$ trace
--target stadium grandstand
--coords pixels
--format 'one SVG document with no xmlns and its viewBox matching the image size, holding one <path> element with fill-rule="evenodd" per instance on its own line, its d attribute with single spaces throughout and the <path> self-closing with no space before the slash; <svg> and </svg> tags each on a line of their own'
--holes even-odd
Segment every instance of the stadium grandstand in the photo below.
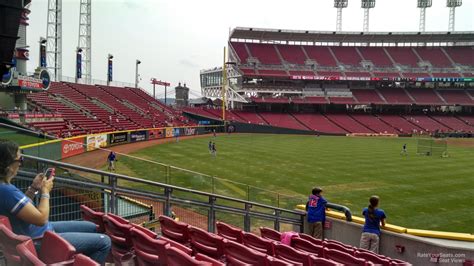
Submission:
<svg viewBox="0 0 474 266">
<path fill-rule="evenodd" d="M 447 32 L 368 32 L 368 9 L 375 6 L 375 0 L 368 0 L 363 32 L 342 32 L 339 14 L 338 32 L 328 32 L 251 28 L 234 28 L 230 33 L 224 66 L 200 71 L 202 98 L 189 101 L 189 87 L 176 86 L 176 106 L 164 103 L 139 86 L 138 58 L 135 62 L 135 86 L 118 84 L 112 80 L 112 55 L 108 55 L 107 81 L 95 83 L 91 76 L 91 0 L 81 0 L 75 78 L 67 79 L 62 76 L 62 13 L 61 0 L 48 1 L 47 38 L 41 38 L 39 44 L 39 61 L 34 73 L 27 73 L 29 50 L 26 40 L 26 28 L 29 24 L 30 0 L 0 1 L 0 142 L 2 154 L 0 184 L 4 188 L 0 197 L 0 265 L 100 265 L 84 255 L 58 231 L 50 230 L 50 222 L 86 221 L 101 238 L 111 240 L 105 265 L 335 265 L 380 265 L 391 266 L 414 265 L 474 265 L 473 231 L 467 227 L 472 210 L 464 207 L 472 197 L 471 188 L 462 188 L 473 176 L 464 177 L 470 168 L 464 159 L 472 154 L 469 146 L 457 143 L 461 155 L 447 163 L 459 163 L 462 173 L 449 189 L 435 183 L 432 189 L 427 187 L 426 173 L 405 177 L 423 183 L 417 187 L 397 176 L 396 181 L 408 191 L 391 191 L 390 208 L 397 208 L 399 194 L 404 193 L 410 205 L 407 212 L 389 216 L 414 220 L 415 212 L 421 213 L 428 223 L 435 223 L 422 209 L 442 196 L 424 193 L 453 189 L 443 200 L 462 207 L 437 228 L 448 228 L 454 224 L 470 232 L 424 230 L 382 223 L 379 253 L 360 248 L 361 230 L 368 221 L 351 213 L 349 199 L 343 199 L 346 205 L 330 202 L 321 209 L 326 218 L 321 224 L 324 237 L 320 239 L 310 236 L 306 198 L 286 186 L 293 182 L 307 189 L 322 178 L 314 175 L 313 158 L 308 165 L 305 180 L 296 182 L 296 174 L 282 175 L 284 184 L 275 191 L 268 189 L 280 180 L 257 180 L 256 184 L 268 184 L 263 188 L 191 169 L 192 164 L 209 165 L 230 176 L 235 168 L 226 168 L 227 163 L 237 163 L 243 156 L 261 165 L 256 166 L 245 164 L 244 168 L 272 172 L 278 162 L 291 170 L 287 163 L 293 155 L 282 150 L 260 157 L 238 152 L 249 145 L 253 153 L 265 154 L 262 147 L 276 146 L 279 134 L 303 139 L 292 134 L 310 135 L 304 140 L 317 145 L 327 145 L 311 135 L 335 135 L 326 138 L 334 144 L 341 140 L 389 140 L 420 135 L 411 142 L 418 141 L 421 155 L 443 154 L 442 158 L 423 158 L 423 163 L 449 169 L 446 162 L 448 142 L 444 137 L 474 137 L 474 33 L 453 31 Z M 395 190 L 383 176 L 377 176 L 381 181 L 360 181 L 355 185 L 338 179 L 331 188 L 337 193 L 355 194 L 359 191 L 370 191 L 367 185 L 387 190 Z M 28 203 L 33 210 L 49 213 L 41 222 L 27 223 L 18 214 Z M 39 238 L 18 231 L 19 223 L 33 229 L 37 223 L 48 227 Z M 409 161 L 405 143 L 401 154 L 395 152 L 397 157 L 413 169 L 420 166 L 416 160 Z M 180 157 L 189 169 L 157 161 L 167 157 Z M 329 157 L 333 164 L 326 164 L 332 172 L 344 158 Z M 270 133 L 263 142 L 252 134 L 229 134 L 234 133 Z M 152 78 L 152 84 L 168 87 L 170 83 Z M 281 161 L 271 161 L 277 152 L 286 157 Z M 385 168 L 372 162 L 377 158 L 369 158 L 370 168 Z M 163 144 L 158 152 L 144 149 Z M 338 8 L 347 7 L 347 1 L 340 0 Z M 302 150 L 292 159 L 303 160 Z M 200 139 L 196 147 L 185 144 Z M 453 9 L 462 4 L 450 1 Z M 219 158 L 214 144 L 219 141 Z M 343 152 L 350 153 L 349 147 L 342 147 Z M 39 177 L 41 188 L 34 187 Z M 290 146 L 304 145 L 293 141 Z M 171 145 L 176 150 L 166 153 Z M 209 157 L 205 149 L 209 142 Z"/>
<path fill-rule="evenodd" d="M 320 32 L 249 28 L 234 28 L 229 37 L 229 60 L 227 69 L 230 87 L 229 97 L 233 102 L 234 109 L 228 111 L 226 118 L 235 122 L 260 124 L 292 129 L 332 134 L 364 133 L 369 134 L 400 134 L 404 135 L 440 132 L 463 133 L 473 133 L 474 129 L 472 122 L 474 99 L 474 60 L 474 36 L 473 32 L 435 33 L 373 32 L 369 33 L 349 32 Z M 215 77 L 221 76 L 222 68 L 201 71 L 202 95 L 216 97 L 221 93 Z M 199 110 L 187 109 L 187 112 L 215 119 L 222 119 L 222 111 L 203 108 Z"/>
</svg>

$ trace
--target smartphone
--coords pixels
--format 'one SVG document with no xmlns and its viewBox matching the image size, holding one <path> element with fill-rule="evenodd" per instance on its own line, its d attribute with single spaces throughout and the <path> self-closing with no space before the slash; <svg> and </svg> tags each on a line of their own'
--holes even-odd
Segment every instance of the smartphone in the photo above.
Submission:
<svg viewBox="0 0 474 266">
<path fill-rule="evenodd" d="M 45 176 L 48 180 L 52 177 L 55 176 L 55 168 L 48 168 L 45 172 L 44 174 Z"/>
</svg>

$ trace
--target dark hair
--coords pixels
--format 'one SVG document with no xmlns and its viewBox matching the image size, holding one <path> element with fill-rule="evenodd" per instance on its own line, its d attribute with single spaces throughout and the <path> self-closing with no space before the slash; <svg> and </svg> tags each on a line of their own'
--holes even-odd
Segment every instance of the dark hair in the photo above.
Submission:
<svg viewBox="0 0 474 266">
<path fill-rule="evenodd" d="M 312 194 L 315 195 L 316 195 L 320 194 L 323 190 L 319 187 L 314 187 L 312 190 Z"/>
<path fill-rule="evenodd" d="M 8 168 L 16 159 L 19 148 L 19 147 L 16 143 L 9 140 L 0 140 L 0 178 L 5 178 L 8 173 Z"/>
<path fill-rule="evenodd" d="M 373 196 L 371 196 L 369 200 L 370 203 L 368 207 L 368 213 L 369 217 L 371 220 L 375 220 L 376 216 L 375 215 L 375 209 L 378 205 L 379 201 L 379 197 L 375 195 Z"/>
</svg>

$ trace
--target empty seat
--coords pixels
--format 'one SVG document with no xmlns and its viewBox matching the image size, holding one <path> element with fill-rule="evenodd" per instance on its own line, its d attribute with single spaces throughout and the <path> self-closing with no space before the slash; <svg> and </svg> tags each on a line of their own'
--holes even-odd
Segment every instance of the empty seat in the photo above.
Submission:
<svg viewBox="0 0 474 266">
<path fill-rule="evenodd" d="M 205 261 L 200 261 L 188 254 L 176 248 L 172 247 L 167 247 L 166 250 L 166 255 L 167 265 L 172 266 L 180 266 L 184 265 L 197 266 L 212 266 L 212 263 Z"/>
<path fill-rule="evenodd" d="M 340 266 L 344 265 L 331 260 L 319 257 L 314 256 L 310 256 L 310 260 L 312 265 L 319 266 Z"/>
<path fill-rule="evenodd" d="M 106 234 L 110 237 L 112 244 L 112 253 L 113 259 L 116 264 L 120 264 L 124 261 L 128 260 L 132 258 L 132 253 L 131 253 L 133 245 L 131 238 L 130 231 L 133 227 L 128 222 L 121 218 L 110 215 L 103 216 L 104 223 Z"/>
<path fill-rule="evenodd" d="M 103 219 L 104 213 L 102 212 L 97 212 L 93 210 L 85 205 L 81 205 L 80 207 L 82 218 L 85 221 L 89 221 L 95 224 L 96 224 L 98 234 L 99 233 L 104 233 L 105 231 L 104 223 Z"/>
<path fill-rule="evenodd" d="M 266 259 L 266 265 L 273 266 L 291 266 L 294 265 L 286 261 L 282 260 L 276 258 L 271 256 L 267 256 Z"/>
<path fill-rule="evenodd" d="M 335 241 L 327 240 L 327 241 L 324 245 L 324 247 L 330 249 L 334 250 L 338 250 L 344 252 L 353 256 L 355 251 L 353 247 L 351 246 L 346 245 L 337 241 Z"/>
<path fill-rule="evenodd" d="M 377 265 L 390 266 L 390 260 L 389 260 L 386 258 L 377 254 L 370 252 L 360 251 L 356 251 L 355 253 L 355 257 L 360 258 Z"/>
<path fill-rule="evenodd" d="M 166 240 L 159 239 L 155 239 L 146 234 L 142 231 L 132 227 L 131 232 L 131 237 L 137 261 L 139 266 L 152 265 L 159 265 L 166 264 L 166 245 L 169 245 Z"/>
<path fill-rule="evenodd" d="M 235 228 L 227 224 L 220 222 L 216 222 L 217 234 L 220 236 L 230 240 L 238 243 L 242 243 L 242 230 L 237 228 Z"/>
<path fill-rule="evenodd" d="M 325 247 L 324 250 L 324 257 L 331 260 L 347 265 L 359 265 L 364 266 L 367 264 L 366 263 L 365 259 L 359 258 L 357 258 L 351 255 L 338 250 L 332 250 Z"/>
<path fill-rule="evenodd" d="M 223 238 L 219 236 L 209 233 L 199 228 L 190 226 L 188 229 L 192 247 L 195 252 L 199 253 L 203 253 L 213 258 L 219 259 L 224 255 L 223 246 Z"/>
<path fill-rule="evenodd" d="M 279 242 L 281 241 L 281 233 L 275 230 L 268 228 L 264 227 L 260 227 L 260 232 L 262 237 L 268 239 Z"/>
<path fill-rule="evenodd" d="M 323 246 L 314 244 L 307 240 L 300 238 L 294 238 L 293 240 L 292 238 L 291 246 L 297 250 L 306 252 L 318 255 L 320 257 L 324 256 L 323 255 Z"/>
<path fill-rule="evenodd" d="M 74 263 L 73 266 L 98 266 L 101 265 L 88 257 L 82 254 L 77 254 L 74 259 Z"/>
<path fill-rule="evenodd" d="M 301 265 L 305 266 L 310 264 L 309 254 L 305 252 L 299 251 L 289 246 L 283 244 L 277 243 L 274 244 L 275 248 L 275 257 L 279 259 L 284 260 L 291 263 L 295 265 Z"/>
<path fill-rule="evenodd" d="M 175 221 L 171 218 L 163 215 L 159 217 L 160 227 L 161 225 L 161 231 L 164 236 L 183 244 L 185 244 L 189 243 L 188 225 L 187 224 Z"/>
<path fill-rule="evenodd" d="M 20 244 L 15 248 L 21 258 L 21 265 L 39 265 L 36 263 L 39 263 L 37 259 L 44 264 L 38 264 L 40 265 L 62 263 L 69 261 L 69 265 L 73 262 L 72 260 L 76 252 L 75 248 L 68 242 L 57 234 L 49 231 L 45 232 L 41 242 L 41 250 L 37 253 L 34 245 L 32 240 L 28 240 Z"/>
<path fill-rule="evenodd" d="M 248 247 L 262 253 L 266 253 L 268 255 L 273 256 L 274 254 L 274 248 L 271 240 L 265 239 L 251 233 L 245 232 L 243 232 L 243 244 Z"/>
<path fill-rule="evenodd" d="M 322 246 L 323 244 L 323 240 L 319 239 L 317 239 L 309 235 L 303 233 L 299 233 L 299 237 L 312 243 L 316 245 L 318 245 Z"/>
<path fill-rule="evenodd" d="M 245 265 L 249 264 L 254 265 L 265 265 L 266 254 L 255 251 L 241 244 L 232 241 L 224 240 L 224 252 L 226 257 L 226 261 L 228 265 Z"/>
<path fill-rule="evenodd" d="M 11 227 L 8 218 L 2 215 L 2 219 L 0 225 L 0 247 L 4 254 L 6 260 L 9 265 L 15 265 L 20 263 L 20 257 L 16 250 L 16 246 L 31 239 L 27 236 L 17 235 L 11 231 Z"/>
</svg>

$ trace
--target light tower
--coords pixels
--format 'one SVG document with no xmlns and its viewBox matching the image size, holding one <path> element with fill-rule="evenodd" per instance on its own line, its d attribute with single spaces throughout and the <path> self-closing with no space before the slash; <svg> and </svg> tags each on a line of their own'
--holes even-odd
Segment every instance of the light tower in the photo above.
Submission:
<svg viewBox="0 0 474 266">
<path fill-rule="evenodd" d="M 426 8 L 431 7 L 432 5 L 432 0 L 418 0 L 418 2 L 417 7 L 420 8 L 420 12 L 419 31 L 421 32 L 425 32 L 426 13 Z"/>
<path fill-rule="evenodd" d="M 337 16 L 336 27 L 336 31 L 338 32 L 342 31 L 342 9 L 348 7 L 348 0 L 334 0 L 334 7 L 337 8 Z"/>
<path fill-rule="evenodd" d="M 364 10 L 364 15 L 363 28 L 363 32 L 368 32 L 369 30 L 369 11 L 370 9 L 375 7 L 375 4 L 376 0 L 362 0 L 361 3 L 361 8 L 365 9 Z"/>
<path fill-rule="evenodd" d="M 47 67 L 54 76 L 54 80 L 59 81 L 61 77 L 62 73 L 62 0 L 48 0 L 47 30 L 47 37 L 46 35 L 47 43 L 46 51 L 47 57 Z"/>
<path fill-rule="evenodd" d="M 462 0 L 447 0 L 447 7 L 450 8 L 449 17 L 449 22 L 448 31 L 454 31 L 455 29 L 455 8 L 461 6 L 462 4 Z"/>
<path fill-rule="evenodd" d="M 78 40 L 78 48 L 82 50 L 82 72 L 81 70 L 83 80 L 87 84 L 91 84 L 92 80 L 91 73 L 91 0 L 80 0 L 80 8 Z"/>
</svg>

